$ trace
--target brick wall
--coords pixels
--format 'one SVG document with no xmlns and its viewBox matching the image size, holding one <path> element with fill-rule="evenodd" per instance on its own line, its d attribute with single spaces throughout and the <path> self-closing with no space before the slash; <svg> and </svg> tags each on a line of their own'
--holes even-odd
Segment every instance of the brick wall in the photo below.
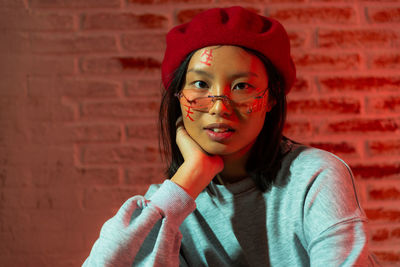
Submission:
<svg viewBox="0 0 400 267">
<path fill-rule="evenodd" d="M 400 25 L 400 0 L 343 0 L 339 1 L 309 0 L 249 0 L 245 1 L 203 0 L 199 1 L 169 0 L 0 0 L 1 55 L 0 91 L 0 261 L 2 266 L 80 266 L 97 237 L 101 226 L 129 196 L 144 193 L 149 184 L 162 182 L 162 164 L 158 156 L 156 122 L 160 93 L 160 64 L 165 46 L 163 37 L 169 28 L 190 18 L 198 12 L 213 6 L 225 6 L 240 3 L 256 11 L 279 19 L 289 31 L 299 78 L 289 97 L 288 122 L 285 131 L 290 138 L 334 152 L 350 164 L 356 177 L 358 191 L 370 222 L 372 249 L 385 266 L 400 265 Z"/>
</svg>

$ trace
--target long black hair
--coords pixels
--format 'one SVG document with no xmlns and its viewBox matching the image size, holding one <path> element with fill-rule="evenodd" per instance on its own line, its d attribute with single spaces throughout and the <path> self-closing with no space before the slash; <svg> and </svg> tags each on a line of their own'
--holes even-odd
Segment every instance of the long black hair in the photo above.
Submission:
<svg viewBox="0 0 400 267">
<path fill-rule="evenodd" d="M 254 181 L 257 187 L 263 192 L 269 189 L 276 177 L 277 173 L 281 167 L 282 158 L 284 157 L 284 153 L 281 149 L 281 142 L 283 138 L 282 132 L 286 118 L 286 105 L 285 85 L 283 77 L 269 59 L 259 52 L 248 48 L 241 47 L 246 51 L 258 57 L 263 63 L 267 72 L 268 78 L 268 97 L 274 101 L 274 106 L 266 115 L 263 127 L 250 151 L 250 155 L 245 167 L 246 171 Z M 180 91 L 184 83 L 187 69 L 189 62 L 195 51 L 192 51 L 185 59 L 173 74 L 173 77 L 168 87 L 163 92 L 159 113 L 159 141 L 160 151 L 163 158 L 167 165 L 166 175 L 169 179 L 174 175 L 184 160 L 176 143 L 176 122 L 181 114 L 180 104 L 178 99 L 174 94 Z"/>
</svg>

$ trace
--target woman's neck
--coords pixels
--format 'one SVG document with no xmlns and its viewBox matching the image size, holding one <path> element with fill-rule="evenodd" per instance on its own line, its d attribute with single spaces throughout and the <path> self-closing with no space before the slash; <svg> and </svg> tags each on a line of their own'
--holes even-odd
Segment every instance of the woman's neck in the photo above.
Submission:
<svg viewBox="0 0 400 267">
<path fill-rule="evenodd" d="M 245 169 L 245 166 L 250 154 L 250 151 L 251 145 L 245 149 L 233 154 L 222 156 L 222 158 L 224 162 L 224 167 L 223 171 L 219 173 L 224 183 L 233 183 L 241 180 L 247 177 L 248 175 Z"/>
</svg>

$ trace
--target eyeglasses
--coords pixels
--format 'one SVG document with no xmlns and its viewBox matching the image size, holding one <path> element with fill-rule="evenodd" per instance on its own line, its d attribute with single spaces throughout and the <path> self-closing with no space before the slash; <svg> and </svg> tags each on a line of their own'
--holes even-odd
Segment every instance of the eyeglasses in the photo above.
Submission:
<svg viewBox="0 0 400 267">
<path fill-rule="evenodd" d="M 245 112 L 250 113 L 252 112 L 258 99 L 262 99 L 269 88 L 265 88 L 267 89 L 261 90 L 256 89 L 251 91 L 246 90 L 236 90 L 231 92 L 229 96 L 225 95 L 208 95 L 209 92 L 206 90 L 184 89 L 174 95 L 180 100 L 183 105 L 191 108 L 196 111 L 207 112 L 213 107 L 214 103 L 218 100 L 222 100 L 225 105 L 229 105 L 234 108 L 243 113 Z"/>
</svg>

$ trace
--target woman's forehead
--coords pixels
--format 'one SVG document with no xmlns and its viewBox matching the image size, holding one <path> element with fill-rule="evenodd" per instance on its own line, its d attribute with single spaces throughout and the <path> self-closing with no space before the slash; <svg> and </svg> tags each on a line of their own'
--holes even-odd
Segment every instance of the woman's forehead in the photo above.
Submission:
<svg viewBox="0 0 400 267">
<path fill-rule="evenodd" d="M 263 62 L 256 56 L 242 48 L 237 46 L 225 45 L 220 45 L 218 46 L 212 46 L 201 48 L 194 53 L 188 65 L 188 70 L 197 70 L 197 73 L 201 72 L 218 73 L 229 73 L 233 75 L 235 73 L 242 73 L 246 72 L 255 73 L 260 76 L 267 75 Z"/>
</svg>

